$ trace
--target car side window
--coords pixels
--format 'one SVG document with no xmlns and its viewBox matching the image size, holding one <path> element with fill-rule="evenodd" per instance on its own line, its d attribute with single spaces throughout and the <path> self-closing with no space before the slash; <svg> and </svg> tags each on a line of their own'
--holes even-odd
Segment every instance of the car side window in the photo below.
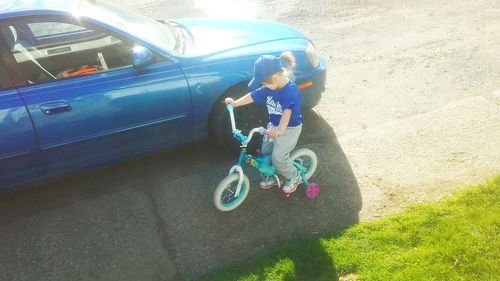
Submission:
<svg viewBox="0 0 500 281">
<path fill-rule="evenodd" d="M 38 22 L 17 23 L 3 27 L 0 31 L 0 35 L 4 37 L 19 71 L 19 75 L 29 84 L 34 84 L 42 82 L 91 74 L 131 66 L 132 60 L 133 42 L 121 39 L 98 30 L 91 29 L 71 23 L 52 21 L 42 21 Z"/>
<path fill-rule="evenodd" d="M 6 87 L 5 83 L 3 79 L 0 79 L 0 91 L 6 88 Z M 4 66 L 0 65 L 0 73 L 3 73 L 3 67 Z M 1 60 L 0 62 L 1 64 Z"/>
<path fill-rule="evenodd" d="M 1 91 L 7 88 L 11 87 L 10 83 L 8 80 L 8 74 L 5 67 L 3 60 L 0 57 L 0 91 Z"/>
</svg>

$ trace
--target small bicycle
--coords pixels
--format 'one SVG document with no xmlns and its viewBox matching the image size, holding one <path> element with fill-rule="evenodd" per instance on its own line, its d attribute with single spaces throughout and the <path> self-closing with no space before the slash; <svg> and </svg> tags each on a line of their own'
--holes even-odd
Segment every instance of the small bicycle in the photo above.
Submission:
<svg viewBox="0 0 500 281">
<path fill-rule="evenodd" d="M 236 165 L 231 168 L 228 176 L 223 179 L 218 185 L 214 194 L 214 203 L 217 208 L 222 211 L 230 211 L 241 205 L 246 198 L 249 192 L 250 185 L 248 177 L 244 173 L 242 167 L 245 163 L 257 169 L 260 173 L 263 179 L 276 178 L 277 185 L 280 190 L 282 184 L 275 168 L 272 164 L 272 154 L 256 156 L 247 153 L 247 146 L 255 133 L 259 133 L 267 137 L 268 131 L 262 127 L 252 129 L 247 136 L 243 135 L 240 130 L 236 129 L 233 108 L 230 104 L 226 105 L 230 115 L 233 136 L 241 143 L 241 150 L 239 158 Z M 291 158 L 294 166 L 298 169 L 301 177 L 301 183 L 306 184 L 305 192 L 307 197 L 311 199 L 315 198 L 319 192 L 319 185 L 315 183 L 309 183 L 308 180 L 315 172 L 318 162 L 316 154 L 312 150 L 305 148 L 301 148 L 291 153 Z M 291 193 L 282 192 L 283 197 L 288 198 Z"/>
</svg>

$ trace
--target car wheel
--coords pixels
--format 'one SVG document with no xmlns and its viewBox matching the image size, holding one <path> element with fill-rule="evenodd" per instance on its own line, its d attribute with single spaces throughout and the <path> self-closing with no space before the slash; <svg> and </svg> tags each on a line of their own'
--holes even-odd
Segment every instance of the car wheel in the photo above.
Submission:
<svg viewBox="0 0 500 281">
<path fill-rule="evenodd" d="M 236 99 L 248 93 L 248 88 L 244 89 L 240 89 L 238 92 L 232 91 L 225 95 L 216 104 L 212 112 L 211 125 L 211 133 L 216 142 L 222 147 L 231 151 L 239 151 L 240 143 L 236 141 L 232 135 L 230 118 L 226 106 L 223 102 L 226 97 L 231 97 Z M 251 129 L 262 126 L 265 127 L 267 124 L 267 112 L 265 106 L 253 104 L 244 106 L 234 109 L 235 120 L 237 129 L 241 130 L 246 136 Z M 252 151 L 260 147 L 262 142 L 262 136 L 258 135 L 254 135 L 251 142 L 248 146 L 248 150 Z"/>
</svg>

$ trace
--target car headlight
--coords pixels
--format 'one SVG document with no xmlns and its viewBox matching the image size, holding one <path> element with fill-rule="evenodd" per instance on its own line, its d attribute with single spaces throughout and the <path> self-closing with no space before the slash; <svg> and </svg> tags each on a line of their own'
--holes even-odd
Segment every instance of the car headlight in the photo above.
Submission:
<svg viewBox="0 0 500 281">
<path fill-rule="evenodd" d="M 314 45 L 310 42 L 309 42 L 305 51 L 308 58 L 313 68 L 315 68 L 319 66 L 320 62 L 319 55 Z"/>
</svg>

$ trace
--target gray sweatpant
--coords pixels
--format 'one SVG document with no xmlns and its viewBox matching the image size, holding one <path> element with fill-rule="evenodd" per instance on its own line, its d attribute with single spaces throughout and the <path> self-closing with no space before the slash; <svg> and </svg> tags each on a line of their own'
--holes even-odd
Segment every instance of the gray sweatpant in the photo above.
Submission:
<svg viewBox="0 0 500 281">
<path fill-rule="evenodd" d="M 286 179 L 290 179 L 297 176 L 298 173 L 296 168 L 294 167 L 290 158 L 289 159 L 290 152 L 294 149 L 296 145 L 302 129 L 302 124 L 295 127 L 288 127 L 283 134 L 271 140 L 269 137 L 265 137 L 262 145 L 261 154 L 268 154 L 272 152 L 272 161 L 273 165 L 281 175 L 285 177 Z M 276 129 L 279 127 L 269 124 L 267 129 Z"/>
</svg>

